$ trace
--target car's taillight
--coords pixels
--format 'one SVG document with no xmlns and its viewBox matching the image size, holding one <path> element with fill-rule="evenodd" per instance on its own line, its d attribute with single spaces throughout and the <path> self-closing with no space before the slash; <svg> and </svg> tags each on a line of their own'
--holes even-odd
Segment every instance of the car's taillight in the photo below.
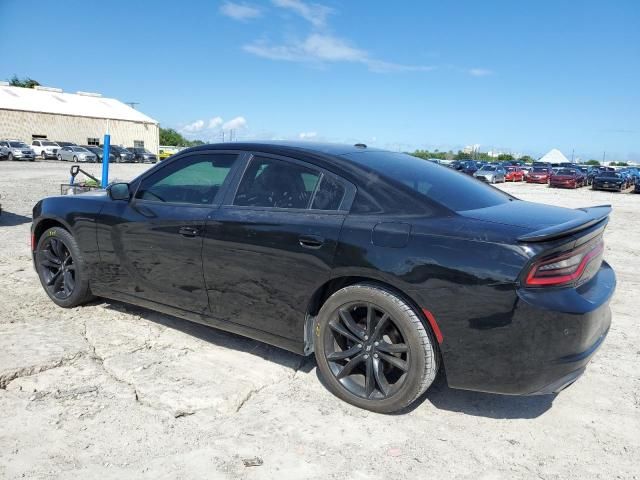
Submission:
<svg viewBox="0 0 640 480">
<path fill-rule="evenodd" d="M 559 286 L 588 281 L 596 274 L 602 261 L 604 245 L 601 237 L 569 252 L 564 252 L 541 260 L 533 264 L 526 277 L 525 285 L 537 287 L 542 286 Z"/>
</svg>

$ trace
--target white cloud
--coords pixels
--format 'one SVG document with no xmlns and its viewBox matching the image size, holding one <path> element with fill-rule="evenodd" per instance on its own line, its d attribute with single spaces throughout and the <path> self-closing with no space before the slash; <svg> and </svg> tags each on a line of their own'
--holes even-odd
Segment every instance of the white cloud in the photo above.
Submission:
<svg viewBox="0 0 640 480">
<path fill-rule="evenodd" d="M 317 132 L 301 132 L 298 137 L 302 140 L 308 140 L 313 139 L 317 137 Z"/>
<path fill-rule="evenodd" d="M 184 126 L 181 130 L 188 133 L 193 133 L 201 131 L 204 127 L 205 123 L 203 120 L 197 120 L 192 123 Z"/>
<path fill-rule="evenodd" d="M 238 116 L 228 121 L 222 125 L 222 129 L 225 130 L 235 130 L 239 129 L 246 128 L 247 124 L 247 123 L 246 119 L 242 116 Z"/>
<path fill-rule="evenodd" d="M 326 20 L 329 14 L 333 13 L 332 9 L 323 5 L 312 3 L 306 3 L 299 0 L 272 0 L 272 2 L 275 6 L 292 11 L 306 20 L 310 22 L 313 26 L 318 28 L 326 25 Z"/>
<path fill-rule="evenodd" d="M 224 15 L 239 21 L 244 21 L 256 18 L 261 16 L 261 11 L 259 8 L 242 3 L 237 3 L 226 1 L 220 7 L 220 12 Z"/>
<path fill-rule="evenodd" d="M 468 70 L 468 73 L 473 76 L 479 77 L 491 75 L 493 73 L 491 70 L 483 68 L 472 68 Z"/>
<path fill-rule="evenodd" d="M 208 125 L 208 129 L 215 129 L 219 127 L 223 123 L 223 119 L 221 117 L 217 116 L 210 119 Z"/>
<path fill-rule="evenodd" d="M 243 46 L 246 52 L 265 58 L 273 60 L 299 62 L 303 63 L 342 62 L 360 63 L 366 65 L 369 70 L 377 73 L 416 71 L 429 71 L 435 68 L 431 66 L 413 65 L 406 65 L 383 61 L 371 57 L 368 52 L 353 46 L 343 39 L 328 34 L 312 33 L 302 42 L 279 45 L 274 45 L 263 41 Z"/>
</svg>

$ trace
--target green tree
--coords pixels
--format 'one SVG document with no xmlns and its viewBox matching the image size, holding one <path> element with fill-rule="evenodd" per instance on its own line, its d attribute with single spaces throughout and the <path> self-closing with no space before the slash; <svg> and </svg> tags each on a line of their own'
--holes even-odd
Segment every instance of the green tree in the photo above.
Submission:
<svg viewBox="0 0 640 480">
<path fill-rule="evenodd" d="M 527 163 L 532 163 L 534 160 L 531 156 L 527 155 L 521 156 L 519 160 L 524 162 Z"/>
<path fill-rule="evenodd" d="M 597 160 L 592 159 L 588 161 L 587 160 L 586 165 L 600 166 L 600 162 Z"/>
<path fill-rule="evenodd" d="M 462 151 L 457 151 L 459 152 L 455 155 L 455 159 L 458 160 L 470 160 L 472 159 L 472 155 L 471 153 L 467 153 Z"/>
<path fill-rule="evenodd" d="M 27 88 L 33 88 L 40 85 L 39 82 L 29 77 L 21 78 L 14 74 L 12 78 L 9 80 L 9 84 L 12 86 Z"/>
<path fill-rule="evenodd" d="M 513 161 L 514 159 L 514 157 L 510 154 L 500 154 L 499 156 L 498 154 L 497 160 L 502 162 L 503 161 Z"/>
</svg>

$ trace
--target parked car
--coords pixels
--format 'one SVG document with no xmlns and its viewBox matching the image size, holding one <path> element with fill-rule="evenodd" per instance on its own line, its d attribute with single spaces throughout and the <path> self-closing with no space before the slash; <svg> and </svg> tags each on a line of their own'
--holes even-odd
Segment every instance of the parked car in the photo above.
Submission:
<svg viewBox="0 0 640 480">
<path fill-rule="evenodd" d="M 129 162 L 134 162 L 134 155 L 127 149 L 123 147 L 115 145 L 110 145 L 110 154 L 113 153 L 114 157 L 114 161 L 118 163 Z"/>
<path fill-rule="evenodd" d="M 177 153 L 179 152 L 178 147 L 172 146 L 160 146 L 159 149 L 159 154 L 158 156 L 159 160 L 164 160 Z"/>
<path fill-rule="evenodd" d="M 586 180 L 581 171 L 574 168 L 559 168 L 558 170 L 550 175 L 549 182 L 549 187 L 572 188 L 582 187 L 586 184 Z"/>
<path fill-rule="evenodd" d="M 640 193 L 640 182 L 636 182 L 634 188 L 633 192 L 636 193 Z"/>
<path fill-rule="evenodd" d="M 37 155 L 41 155 L 42 159 L 53 158 L 57 158 L 57 152 L 60 147 L 54 142 L 46 140 L 33 140 L 32 143 L 31 148 Z"/>
<path fill-rule="evenodd" d="M 506 171 L 505 176 L 505 181 L 520 182 L 524 180 L 524 173 L 522 169 L 518 166 L 508 166 L 504 167 Z"/>
<path fill-rule="evenodd" d="M 136 304 L 257 339 L 307 356 L 314 353 L 322 382 L 339 398 L 375 412 L 394 412 L 410 406 L 432 383 L 441 367 L 451 387 L 509 394 L 548 394 L 560 391 L 578 379 L 608 333 L 611 315 L 609 305 L 616 283 L 614 271 L 603 259 L 603 237 L 611 207 L 571 209 L 526 202 L 452 170 L 405 154 L 368 149 L 362 146 L 238 143 L 226 143 L 191 148 L 147 170 L 129 183 L 112 183 L 104 192 L 44 198 L 33 207 L 32 246 L 34 264 L 45 292 L 56 305 L 68 308 L 80 306 L 94 295 Z"/>
<path fill-rule="evenodd" d="M 0 142 L 0 147 L 3 147 L 7 160 L 11 161 L 16 160 L 35 161 L 35 152 L 25 143 L 21 141 L 17 140 L 4 140 Z"/>
<path fill-rule="evenodd" d="M 506 172 L 505 168 L 501 166 L 491 165 L 484 165 L 473 174 L 474 177 L 486 182 L 494 184 L 500 182 L 506 182 Z"/>
<path fill-rule="evenodd" d="M 527 183 L 531 183 L 548 184 L 551 173 L 551 169 L 547 167 L 533 167 L 529 173 L 526 179 Z"/>
<path fill-rule="evenodd" d="M 103 158 L 103 148 L 94 145 L 92 146 L 86 145 L 82 146 L 82 147 L 88 150 L 95 155 L 98 162 L 102 162 Z M 109 156 L 109 163 L 112 163 L 115 159 L 115 158 L 114 154 L 110 151 Z"/>
<path fill-rule="evenodd" d="M 144 148 L 134 147 L 130 147 L 128 150 L 133 153 L 135 162 L 144 163 L 156 163 L 158 160 L 157 156 L 148 150 Z"/>
<path fill-rule="evenodd" d="M 471 161 L 466 161 L 463 165 L 461 171 L 466 174 L 469 175 L 473 176 L 479 168 L 483 167 L 481 162 Z"/>
<path fill-rule="evenodd" d="M 58 160 L 64 161 L 83 162 L 97 162 L 97 157 L 95 154 L 83 147 L 75 146 L 66 146 L 59 149 L 57 155 Z"/>
<path fill-rule="evenodd" d="M 53 143 L 57 144 L 60 147 L 67 147 L 78 146 L 76 143 L 64 141 L 54 141 Z"/>
<path fill-rule="evenodd" d="M 592 190 L 607 190 L 622 191 L 629 187 L 628 180 L 623 174 L 613 171 L 603 171 L 593 179 L 592 186 Z"/>
</svg>

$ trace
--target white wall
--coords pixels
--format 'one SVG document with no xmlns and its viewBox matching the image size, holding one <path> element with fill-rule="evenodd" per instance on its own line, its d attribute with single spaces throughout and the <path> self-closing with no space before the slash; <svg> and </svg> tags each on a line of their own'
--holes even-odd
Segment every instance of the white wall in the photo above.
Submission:
<svg viewBox="0 0 640 480">
<path fill-rule="evenodd" d="M 26 112 L 0 109 L 0 139 L 19 139 L 30 145 L 32 140 L 32 135 L 46 135 L 48 140 L 68 141 L 82 145 L 87 144 L 87 138 L 99 138 L 101 144 L 107 128 L 107 120 L 103 119 L 31 112 Z M 120 120 L 109 120 L 109 129 L 111 137 L 111 144 L 129 147 L 134 146 L 134 140 L 140 140 L 144 142 L 144 147 L 158 155 L 159 137 L 159 128 L 157 124 L 149 124 Z"/>
</svg>

